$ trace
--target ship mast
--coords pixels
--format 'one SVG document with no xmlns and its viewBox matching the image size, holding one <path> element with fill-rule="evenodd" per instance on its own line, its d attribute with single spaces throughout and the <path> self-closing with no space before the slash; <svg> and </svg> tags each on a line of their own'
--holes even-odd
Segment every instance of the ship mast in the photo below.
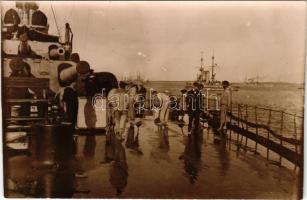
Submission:
<svg viewBox="0 0 307 200">
<path fill-rule="evenodd" d="M 203 80 L 203 74 L 204 70 L 203 63 L 203 52 L 201 52 L 201 60 L 199 61 L 201 61 L 199 70 L 200 72 L 200 74 L 197 74 L 197 80 L 198 82 L 202 82 Z"/>
<path fill-rule="evenodd" d="M 201 64 L 200 71 L 202 72 L 204 70 L 203 65 L 203 52 L 201 52 Z"/>
<path fill-rule="evenodd" d="M 217 65 L 214 60 L 215 59 L 214 55 L 214 51 L 213 49 L 212 59 L 211 72 L 212 72 L 211 75 L 211 80 L 213 84 L 215 81 L 215 76 L 216 74 L 214 72 L 214 67 L 217 67 Z"/>
</svg>

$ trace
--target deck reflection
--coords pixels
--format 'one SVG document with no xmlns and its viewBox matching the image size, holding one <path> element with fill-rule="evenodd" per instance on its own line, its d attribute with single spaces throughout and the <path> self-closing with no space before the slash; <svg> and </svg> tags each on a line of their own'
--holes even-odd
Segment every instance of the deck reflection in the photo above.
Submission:
<svg viewBox="0 0 307 200">
<path fill-rule="evenodd" d="M 133 134 L 127 130 L 125 138 L 130 138 L 122 142 L 113 134 L 100 135 L 76 136 L 71 138 L 74 143 L 71 157 L 67 156 L 51 168 L 44 169 L 31 166 L 35 156 L 10 156 L 6 163 L 8 170 L 6 175 L 13 186 L 7 189 L 7 197 L 34 197 L 83 198 L 291 198 L 295 197 L 296 178 L 290 170 L 272 165 L 266 165 L 265 161 L 259 157 L 241 153 L 237 154 L 234 150 L 229 150 L 228 143 L 222 140 L 218 145 L 213 142 L 213 135 L 206 129 L 201 131 L 197 134 L 188 135 L 186 130 L 182 133 L 179 127 L 173 124 L 169 125 L 167 134 L 161 135 L 158 131 L 152 120 L 145 120 L 138 130 L 134 126 Z"/>
</svg>

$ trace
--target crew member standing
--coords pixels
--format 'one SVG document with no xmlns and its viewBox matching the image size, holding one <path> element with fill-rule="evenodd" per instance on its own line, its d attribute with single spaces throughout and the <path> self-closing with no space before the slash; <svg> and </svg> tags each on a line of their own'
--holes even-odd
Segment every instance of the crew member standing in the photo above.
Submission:
<svg viewBox="0 0 307 200">
<path fill-rule="evenodd" d="M 187 92 L 186 103 L 187 101 L 187 111 L 189 116 L 188 131 L 189 133 L 190 131 L 191 133 L 193 121 L 195 126 L 195 124 L 199 124 L 200 114 L 202 113 L 203 109 L 203 98 L 201 90 L 202 86 L 203 85 L 196 82 L 194 82 L 193 85 L 193 89 Z"/>
<path fill-rule="evenodd" d="M 229 87 L 230 83 L 227 81 L 223 81 L 222 84 L 224 91 L 222 93 L 220 101 L 220 125 L 218 129 L 219 132 L 222 132 L 225 127 L 228 120 L 227 119 L 227 113 L 230 112 L 231 102 L 232 97 L 231 95 L 231 91 Z"/>
<path fill-rule="evenodd" d="M 135 98 L 137 91 L 136 92 L 136 87 L 131 81 L 126 87 L 126 88 L 128 95 L 129 99 L 128 114 L 128 119 L 130 122 L 130 126 L 133 127 L 134 125 L 135 115 L 134 104 Z"/>
<path fill-rule="evenodd" d="M 127 84 L 122 81 L 120 81 L 119 86 L 119 88 L 111 90 L 108 95 L 108 101 L 110 102 L 109 106 L 110 106 L 112 111 L 111 116 L 112 114 L 112 119 L 115 124 L 114 130 L 116 134 L 120 140 L 123 140 L 123 135 L 125 131 L 126 122 L 127 118 L 128 110 L 128 101 L 129 101 L 127 92 L 126 91 L 126 85 Z"/>
<path fill-rule="evenodd" d="M 141 81 L 137 81 L 136 84 L 136 93 L 134 105 L 135 113 L 135 117 L 138 118 L 144 118 L 145 105 L 146 95 L 146 88 L 142 85 Z"/>
<path fill-rule="evenodd" d="M 74 127 L 77 121 L 78 103 L 78 96 L 75 87 L 76 83 L 74 82 L 68 86 L 60 89 L 57 93 L 55 97 L 55 98 L 59 105 L 63 115 L 64 121 L 72 123 L 73 127 Z"/>
</svg>

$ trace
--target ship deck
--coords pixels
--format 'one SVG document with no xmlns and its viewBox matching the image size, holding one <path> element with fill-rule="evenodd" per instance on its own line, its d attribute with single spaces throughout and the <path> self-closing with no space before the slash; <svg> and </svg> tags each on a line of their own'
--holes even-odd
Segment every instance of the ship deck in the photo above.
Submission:
<svg viewBox="0 0 307 200">
<path fill-rule="evenodd" d="M 80 172 L 78 177 L 64 179 L 65 173 L 56 173 L 61 177 L 54 184 L 54 188 L 64 188 L 72 191 L 65 191 L 63 197 L 86 198 L 248 198 L 259 199 L 268 198 L 297 199 L 297 177 L 293 171 L 284 167 L 268 164 L 263 156 L 249 152 L 237 151 L 235 145 L 227 142 L 214 143 L 214 137 L 210 129 L 205 129 L 198 141 L 201 145 L 201 153 L 199 158 L 189 143 L 186 128 L 183 135 L 178 125 L 170 123 L 168 132 L 169 146 L 161 146 L 161 137 L 158 136 L 157 129 L 151 117 L 147 116 L 139 130 L 139 148 L 125 148 L 125 140 L 122 144 L 127 158 L 120 157 L 121 162 L 100 163 L 104 160 L 106 135 L 86 136 L 77 136 L 77 151 L 74 162 L 74 169 Z M 21 182 L 30 170 L 31 156 L 14 156 L 8 160 L 9 176 L 14 182 Z M 10 191 L 7 197 L 22 197 L 26 195 Z"/>
</svg>

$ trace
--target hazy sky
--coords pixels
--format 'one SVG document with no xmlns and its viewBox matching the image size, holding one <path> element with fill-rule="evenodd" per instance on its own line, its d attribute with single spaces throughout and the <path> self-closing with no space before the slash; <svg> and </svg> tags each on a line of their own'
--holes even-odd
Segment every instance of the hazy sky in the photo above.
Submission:
<svg viewBox="0 0 307 200">
<path fill-rule="evenodd" d="M 218 80 L 242 81 L 247 77 L 253 77 L 259 75 L 261 81 L 271 81 L 303 82 L 304 78 L 306 25 L 306 2 L 51 2 L 39 2 L 40 8 L 48 15 L 50 27 L 50 33 L 57 33 L 52 13 L 51 4 L 54 9 L 58 26 L 63 37 L 65 21 L 69 22 L 74 33 L 74 51 L 79 53 L 82 60 L 87 60 L 95 71 L 110 71 L 119 76 L 135 75 L 139 71 L 144 78 L 152 80 L 194 80 L 200 63 L 200 55 L 203 50 L 205 64 L 210 65 L 213 48 L 218 66 L 216 70 Z"/>
</svg>

